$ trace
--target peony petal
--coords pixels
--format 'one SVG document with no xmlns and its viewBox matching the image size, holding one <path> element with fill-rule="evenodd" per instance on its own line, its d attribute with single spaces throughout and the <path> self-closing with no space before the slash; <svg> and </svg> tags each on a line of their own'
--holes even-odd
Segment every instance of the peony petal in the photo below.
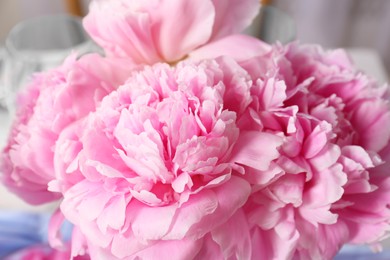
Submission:
<svg viewBox="0 0 390 260">
<path fill-rule="evenodd" d="M 151 246 L 146 249 L 139 252 L 134 255 L 136 258 L 134 259 L 150 259 L 173 260 L 194 259 L 199 252 L 201 248 L 202 244 L 202 239 L 197 240 L 187 239 L 183 239 L 181 240 L 164 240 L 160 241 L 154 245 Z"/>
<path fill-rule="evenodd" d="M 271 161 L 278 158 L 279 154 L 278 150 L 277 150 L 282 143 L 282 138 L 278 136 L 267 133 L 261 132 L 251 131 L 247 131 L 241 133 L 233 150 L 232 155 L 231 161 L 240 164 L 251 167 L 256 169 L 265 171 L 269 168 Z"/>
<path fill-rule="evenodd" d="M 190 189 L 193 185 L 192 179 L 191 178 L 189 174 L 185 172 L 182 172 L 172 183 L 172 188 L 178 193 L 182 193 L 185 189 L 187 187 Z"/>
<path fill-rule="evenodd" d="M 337 161 L 341 154 L 340 147 L 336 145 L 328 145 L 327 149 L 322 149 L 315 157 L 310 159 L 310 162 L 313 167 L 319 172 L 333 165 Z"/>
<path fill-rule="evenodd" d="M 161 5 L 155 11 L 156 13 L 150 15 L 159 18 L 155 27 L 156 34 L 152 36 L 158 39 L 157 45 L 160 53 L 165 60 L 173 62 L 182 58 L 188 53 L 197 47 L 204 44 L 209 40 L 216 10 L 210 0 L 187 1 L 177 0 L 173 0 L 169 1 L 161 1 Z"/>
<path fill-rule="evenodd" d="M 198 60 L 216 58 L 222 56 L 227 56 L 231 57 L 237 61 L 244 61 L 253 57 L 265 54 L 266 52 L 270 51 L 271 47 L 267 44 L 255 38 L 245 35 L 237 34 L 235 35 L 231 35 L 216 41 L 203 46 L 193 51 L 189 54 L 189 58 L 194 60 Z M 239 45 L 240 51 L 236 51 Z"/>
<path fill-rule="evenodd" d="M 266 231 L 259 228 L 253 228 L 252 233 L 252 248 L 253 250 L 252 255 L 252 259 L 294 259 L 293 256 L 296 251 L 296 247 L 298 243 L 299 234 L 295 233 L 295 235 L 290 239 L 283 239 L 273 230 Z M 300 257 L 296 259 L 301 259 Z"/>
<path fill-rule="evenodd" d="M 65 219 L 64 216 L 59 209 L 57 209 L 50 219 L 50 221 L 48 231 L 48 239 L 51 247 L 56 248 L 63 248 L 64 246 L 64 241 L 62 241 L 60 230 L 63 223 Z"/>
<path fill-rule="evenodd" d="M 210 234 L 208 234 L 203 237 L 203 244 L 200 250 L 194 259 L 198 260 L 205 259 L 221 259 L 225 258 L 220 247 L 213 239 Z"/>
<path fill-rule="evenodd" d="M 324 224 L 328 225 L 337 223 L 338 215 L 331 212 L 328 205 L 324 207 L 319 208 L 315 208 L 301 207 L 299 211 L 303 218 L 304 218 L 315 226 L 318 226 L 318 224 Z"/>
<path fill-rule="evenodd" d="M 64 199 L 61 205 L 61 210 L 67 219 L 68 219 L 74 223 L 78 223 L 79 220 L 89 221 L 96 220 L 112 197 L 113 195 L 106 191 L 102 189 L 99 183 L 92 183 L 87 180 L 83 180 L 78 183 L 64 193 Z"/>
<path fill-rule="evenodd" d="M 205 189 L 198 193 L 191 195 L 190 199 L 178 209 L 172 226 L 165 239 L 180 239 L 184 237 L 191 237 L 198 238 L 204 236 L 206 233 L 220 225 L 230 218 L 246 201 L 250 192 L 250 185 L 244 180 L 236 176 L 232 176 L 231 179 L 225 182 L 221 185 L 217 186 L 210 190 Z M 234 193 L 230 192 L 234 190 Z"/>
<path fill-rule="evenodd" d="M 109 227 L 116 230 L 121 230 L 125 222 L 126 215 L 125 214 L 127 203 L 126 205 L 126 200 L 123 196 L 119 195 L 117 196 L 112 198 L 110 202 L 106 204 L 104 209 L 97 219 L 96 223 L 102 232 L 103 233 L 107 232 L 107 228 Z"/>
<path fill-rule="evenodd" d="M 370 168 L 374 167 L 374 162 L 369 154 L 360 146 L 348 145 L 350 146 L 347 146 L 343 147 L 341 151 L 343 156 L 345 156 L 349 158 L 363 166 L 365 168 Z"/>
<path fill-rule="evenodd" d="M 79 256 L 86 255 L 86 250 L 87 244 L 85 236 L 82 233 L 78 227 L 74 227 L 72 231 L 72 235 L 71 242 L 72 240 L 71 249 L 71 257 L 78 259 L 75 257 Z"/>
<path fill-rule="evenodd" d="M 265 111 L 276 108 L 281 107 L 286 98 L 286 86 L 284 81 L 281 81 L 274 78 L 270 78 L 265 82 L 263 87 L 262 90 L 263 92 L 261 97 L 260 98 L 260 104 Z"/>
<path fill-rule="evenodd" d="M 328 135 L 331 131 L 331 125 L 326 122 L 322 122 L 317 126 L 315 127 L 312 133 L 306 137 L 306 139 L 303 145 L 303 151 L 305 158 L 309 158 L 308 159 L 312 158 L 318 154 L 321 150 L 325 148 L 326 145 L 329 141 Z"/>
<path fill-rule="evenodd" d="M 132 235 L 126 234 L 126 237 L 124 234 L 118 233 L 120 234 L 115 235 L 113 239 L 111 247 L 112 253 L 114 256 L 120 259 L 131 256 L 133 256 L 134 257 L 130 259 L 135 259 L 135 254 L 149 247 L 153 247 L 154 242 L 145 242 L 141 243 L 141 242 L 137 240 L 137 238 Z"/>
<path fill-rule="evenodd" d="M 136 238 L 143 241 L 150 240 L 156 240 L 161 239 L 165 236 L 172 224 L 174 220 L 174 216 L 177 209 L 175 204 L 170 205 L 161 207 L 149 207 L 142 203 L 136 200 L 132 200 L 127 207 L 126 215 L 131 224 L 131 228 Z M 156 216 L 160 216 L 157 219 Z"/>
<path fill-rule="evenodd" d="M 250 236 L 249 227 L 243 211 L 238 210 L 228 221 L 211 232 L 212 238 L 220 247 L 225 259 L 245 259 L 250 260 L 251 258 L 252 245 Z"/>
<path fill-rule="evenodd" d="M 304 195 L 304 202 L 307 206 L 311 206 L 315 205 L 315 207 L 320 206 L 325 206 L 335 202 L 340 199 L 344 192 L 343 186 L 347 183 L 348 178 L 343 169 L 342 165 L 336 164 L 326 169 L 325 169 L 320 172 L 314 172 L 312 182 L 309 188 L 306 189 Z M 327 196 L 323 196 L 324 193 Z"/>
<path fill-rule="evenodd" d="M 107 207 L 107 204 L 111 199 L 113 195 L 111 193 L 107 192 L 104 190 L 100 189 L 100 186 L 96 185 L 95 186 L 95 187 L 88 185 L 88 188 L 92 188 L 95 190 L 89 191 L 88 190 L 89 194 L 84 199 L 80 201 L 80 203 L 77 208 L 78 211 L 81 217 L 86 220 L 91 221 L 96 220 L 101 214 L 105 207 Z"/>
<path fill-rule="evenodd" d="M 90 243 L 94 245 L 99 247 L 104 248 L 108 247 L 111 243 L 113 238 L 112 234 L 108 233 L 102 233 L 95 223 L 94 223 L 87 221 L 80 220 L 78 226 L 80 229 L 83 235 L 85 235 L 87 243 Z"/>
<path fill-rule="evenodd" d="M 251 230 L 252 248 L 252 259 L 273 259 L 273 255 L 274 255 L 272 248 L 273 241 L 269 236 L 265 234 L 268 231 L 263 231 L 259 228 L 254 228 Z"/>
<path fill-rule="evenodd" d="M 153 36 L 152 27 L 153 23 L 150 16 L 146 11 L 137 13 L 136 10 L 131 10 L 128 3 L 122 1 L 92 1 L 90 7 L 90 11 L 83 21 L 84 28 L 93 39 L 110 54 L 115 54 L 116 57 L 126 58 L 137 63 L 152 63 L 161 59 L 156 48 Z"/>
<path fill-rule="evenodd" d="M 386 130 L 390 128 L 390 112 L 388 109 L 388 103 L 383 101 L 377 100 L 373 100 L 369 102 L 365 102 L 359 105 L 353 112 L 353 117 L 351 121 L 359 132 L 361 133 L 360 140 L 359 140 L 364 148 L 377 152 L 383 149 L 389 141 L 390 137 L 390 131 Z"/>
<path fill-rule="evenodd" d="M 165 239 L 183 239 L 195 224 L 196 224 L 203 220 L 207 215 L 214 214 L 218 206 L 218 197 L 213 191 L 209 190 L 204 190 L 197 194 L 191 195 L 188 201 L 182 205 L 177 211 L 175 218 L 172 219 L 172 224 L 168 233 L 166 234 Z M 205 234 L 208 230 L 203 230 L 203 226 L 202 229 L 197 231 Z"/>
<path fill-rule="evenodd" d="M 331 225 L 320 225 L 319 229 L 319 237 L 318 242 L 322 252 L 322 255 L 328 259 L 333 259 L 335 255 L 341 248 L 349 239 L 350 235 L 350 231 L 347 225 L 343 221 L 339 221 L 335 224 Z M 326 242 L 321 238 L 326 236 Z"/>
</svg>

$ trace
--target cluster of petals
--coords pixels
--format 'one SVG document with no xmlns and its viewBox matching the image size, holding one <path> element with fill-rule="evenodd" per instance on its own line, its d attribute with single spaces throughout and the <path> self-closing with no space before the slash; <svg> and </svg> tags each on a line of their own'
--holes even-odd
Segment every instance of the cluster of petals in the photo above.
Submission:
<svg viewBox="0 0 390 260">
<path fill-rule="evenodd" d="M 356 70 L 352 65 L 347 55 L 341 50 L 326 52 L 317 46 L 303 46 L 293 43 L 283 47 L 276 45 L 271 52 L 242 63 L 256 82 L 252 90 L 253 101 L 246 114 L 237 122 L 241 129 L 251 129 L 276 134 L 283 137 L 284 141 L 279 150 L 280 156 L 265 170 L 257 168 L 256 159 L 261 160 L 261 153 L 257 156 L 245 156 L 254 160 L 244 162 L 245 175 L 252 185 L 252 194 L 244 207 L 252 240 L 253 255 L 260 259 L 332 259 L 344 243 L 372 244 L 385 238 L 390 228 L 390 185 L 390 178 L 388 173 L 390 112 L 387 97 L 387 86 L 379 87 L 376 82 Z"/>
<path fill-rule="evenodd" d="M 32 81 L 18 97 L 18 110 L 11 131 L 8 143 L 1 157 L 0 168 L 3 175 L 2 180 L 7 187 L 29 203 L 38 204 L 58 199 L 60 194 L 48 191 L 48 183 L 55 178 L 54 163 L 53 163 L 55 144 L 60 133 L 68 126 L 87 115 L 96 109 L 96 105 L 100 102 L 102 98 L 113 90 L 126 79 L 133 66 L 126 61 L 118 59 L 107 59 L 95 54 L 90 54 L 78 59 L 76 55 L 71 56 L 58 68 L 35 75 Z"/>
<path fill-rule="evenodd" d="M 75 125 L 73 133 L 65 133 L 59 137 L 58 148 L 62 146 L 79 148 L 62 149 L 59 158 L 73 158 L 60 168 L 65 172 L 58 171 L 57 185 L 65 196 L 60 208 L 66 218 L 77 225 L 92 245 L 89 249 L 94 255 L 94 247 L 116 258 L 137 259 L 150 259 L 166 251 L 166 259 L 190 259 L 207 255 L 220 258 L 220 256 L 245 258 L 252 253 L 244 244 L 239 246 L 239 251 L 235 250 L 236 236 L 245 214 L 240 210 L 251 193 L 250 183 L 243 178 L 242 167 L 235 164 L 241 157 L 236 144 L 254 149 L 248 138 L 242 136 L 236 124 L 237 116 L 244 113 L 251 100 L 250 91 L 252 81 L 247 73 L 232 59 L 222 58 L 198 63 L 183 62 L 174 67 L 164 64 L 157 64 L 134 74 L 117 90 L 104 98 L 98 109 L 81 124 L 84 131 L 80 136 Z M 262 160 L 264 168 L 279 155 L 277 149 L 282 139 L 261 133 L 249 133 L 247 137 L 256 136 L 269 145 L 262 150 L 267 156 Z M 78 176 L 75 182 L 67 176 Z"/>
</svg>

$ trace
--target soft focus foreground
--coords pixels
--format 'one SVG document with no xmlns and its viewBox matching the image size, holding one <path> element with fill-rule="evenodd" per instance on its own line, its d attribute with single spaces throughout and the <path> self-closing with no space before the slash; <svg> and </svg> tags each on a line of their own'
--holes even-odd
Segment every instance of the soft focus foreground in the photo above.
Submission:
<svg viewBox="0 0 390 260">
<path fill-rule="evenodd" d="M 332 259 L 345 243 L 373 245 L 387 237 L 390 230 L 390 175 L 388 171 L 390 156 L 390 115 L 387 86 L 379 86 L 376 81 L 356 70 L 343 50 L 325 51 L 317 46 L 302 46 L 297 43 L 270 46 L 256 39 L 238 33 L 249 25 L 258 8 L 258 1 L 219 1 L 204 0 L 192 3 L 183 0 L 150 2 L 101 0 L 92 2 L 91 10 L 84 23 L 87 30 L 106 52 L 106 57 L 88 55 L 80 58 L 70 57 L 60 68 L 37 75 L 21 96 L 19 110 L 0 164 L 3 182 L 14 192 L 30 203 L 37 204 L 61 199 L 60 210 L 54 216 L 50 231 L 53 247 L 61 244 L 55 236 L 64 217 L 75 225 L 70 248 L 64 258 L 81 255 L 95 259 L 243 259 Z M 181 28 L 172 29 L 178 20 Z"/>
</svg>

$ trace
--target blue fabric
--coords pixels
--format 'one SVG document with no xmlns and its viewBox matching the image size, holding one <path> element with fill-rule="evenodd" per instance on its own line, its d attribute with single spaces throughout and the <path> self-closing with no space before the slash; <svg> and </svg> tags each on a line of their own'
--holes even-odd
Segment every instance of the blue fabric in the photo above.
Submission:
<svg viewBox="0 0 390 260">
<path fill-rule="evenodd" d="M 390 260 L 390 249 L 384 250 L 382 252 L 376 253 L 372 252 L 372 250 L 367 246 L 361 246 L 345 245 L 341 250 L 338 255 L 333 259 L 336 260 Z"/>
<path fill-rule="evenodd" d="M 44 214 L 20 212 L 0 211 L 0 259 L 3 259 L 7 255 L 29 246 L 44 244 L 48 244 L 47 237 L 48 226 L 50 218 L 50 214 Z M 65 241 L 69 240 L 71 235 L 72 225 L 67 222 L 65 222 L 61 229 L 62 234 Z"/>
</svg>

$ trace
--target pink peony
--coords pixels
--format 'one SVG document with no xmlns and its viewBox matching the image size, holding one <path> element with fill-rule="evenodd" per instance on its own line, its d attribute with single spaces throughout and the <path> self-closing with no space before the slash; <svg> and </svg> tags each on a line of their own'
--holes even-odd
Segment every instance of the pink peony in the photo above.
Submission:
<svg viewBox="0 0 390 260">
<path fill-rule="evenodd" d="M 267 169 L 271 161 L 278 157 L 277 147 L 281 144 L 282 138 L 270 134 L 250 131 L 241 135 L 236 123 L 236 118 L 244 113 L 251 101 L 250 90 L 252 83 L 247 73 L 232 60 L 228 58 L 198 63 L 183 62 L 172 68 L 165 64 L 158 64 L 133 75 L 125 84 L 105 98 L 96 112 L 90 115 L 87 120 L 61 134 L 57 147 L 69 147 L 60 151 L 56 160 L 63 172 L 57 172 L 59 182 L 53 186 L 59 187 L 65 195 L 60 208 L 67 219 L 79 227 L 88 240 L 91 254 L 107 254 L 110 258 L 143 259 L 191 259 L 197 257 L 214 256 L 236 257 L 249 260 L 251 249 L 249 231 L 243 239 L 241 230 L 247 222 L 244 212 L 240 209 L 250 196 L 250 185 L 242 176 L 242 168 L 233 162 L 243 160 L 242 146 L 248 150 L 255 150 L 259 145 L 263 145 L 263 157 L 259 162 L 262 168 Z M 65 164 L 62 158 L 69 158 Z"/>
<path fill-rule="evenodd" d="M 53 159 L 54 155 L 54 146 L 60 133 L 68 126 L 95 110 L 96 106 L 102 98 L 113 90 L 125 80 L 132 66 L 126 62 L 118 59 L 108 59 L 92 54 L 76 60 L 75 55 L 70 56 L 60 68 L 36 75 L 25 91 L 19 96 L 17 116 L 11 131 L 8 144 L 5 148 L 1 158 L 0 169 L 3 175 L 2 180 L 7 187 L 29 203 L 37 204 L 57 199 L 61 194 L 49 192 L 47 183 L 55 178 Z"/>
<path fill-rule="evenodd" d="M 286 58 L 291 61 L 293 69 L 297 78 L 315 78 L 308 86 L 307 104 L 300 103 L 301 109 L 307 109 L 312 116 L 330 123 L 336 136 L 333 142 L 340 146 L 341 154 L 338 161 L 341 165 L 348 178 L 342 198 L 333 207 L 335 213 L 339 215 L 338 225 L 346 225 L 349 232 L 347 241 L 353 243 L 373 243 L 384 238 L 386 231 L 390 231 L 390 212 L 389 208 L 390 198 L 390 178 L 388 170 L 383 174 L 379 173 L 385 167 L 389 167 L 388 154 L 390 134 L 390 114 L 387 96 L 388 86 L 378 86 L 374 80 L 356 71 L 345 53 L 340 50 L 327 53 L 318 48 L 293 45 L 287 46 Z"/>
<path fill-rule="evenodd" d="M 390 178 L 381 158 L 389 159 L 390 115 L 388 102 L 385 98 L 386 87 L 377 87 L 375 82 L 354 69 L 345 53 L 340 51 L 325 52 L 318 47 L 298 45 L 294 43 L 284 47 L 276 46 L 273 51 L 262 56 L 242 63 L 256 82 L 252 89 L 253 101 L 244 115 L 237 120 L 241 130 L 250 129 L 280 135 L 284 140 L 279 157 L 271 163 L 268 169 L 259 169 L 256 163 L 262 155 L 247 157 L 251 160 L 242 161 L 241 165 L 245 168 L 245 176 L 252 186 L 252 193 L 244 207 L 250 228 L 253 253 L 252 257 L 260 259 L 332 259 L 344 243 L 374 243 L 384 238 L 390 229 Z"/>
<path fill-rule="evenodd" d="M 249 36 L 238 34 L 250 25 L 259 10 L 259 0 L 200 0 L 196 1 L 178 0 L 161 0 L 145 1 L 139 0 L 135 1 L 129 0 L 94 0 L 91 4 L 89 13 L 84 20 L 84 27 L 93 39 L 110 55 L 129 58 L 134 62 L 140 64 L 153 64 L 160 61 L 164 61 L 172 64 L 187 57 L 199 59 L 206 58 L 214 58 L 223 54 L 229 54 L 238 59 L 243 59 L 251 57 L 256 53 L 261 53 L 267 45 Z M 237 51 L 237 47 L 242 50 Z"/>
</svg>

